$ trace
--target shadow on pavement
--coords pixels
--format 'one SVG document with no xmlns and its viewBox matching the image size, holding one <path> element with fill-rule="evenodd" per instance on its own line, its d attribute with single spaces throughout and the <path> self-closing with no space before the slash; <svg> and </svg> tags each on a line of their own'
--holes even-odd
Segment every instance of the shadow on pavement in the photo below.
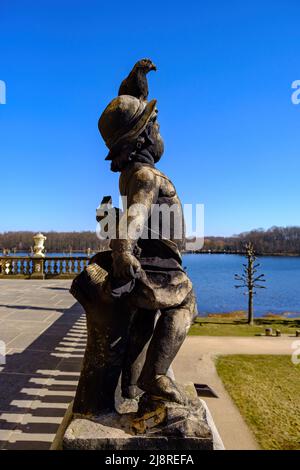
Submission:
<svg viewBox="0 0 300 470">
<path fill-rule="evenodd" d="M 0 449 L 49 449 L 65 412 L 75 393 L 86 341 L 85 318 L 83 310 L 79 304 L 75 303 L 69 310 L 63 309 L 63 315 L 48 328 L 23 351 L 13 350 L 6 356 L 6 364 L 0 368 Z M 13 308 L 23 308 L 18 305 Z"/>
</svg>

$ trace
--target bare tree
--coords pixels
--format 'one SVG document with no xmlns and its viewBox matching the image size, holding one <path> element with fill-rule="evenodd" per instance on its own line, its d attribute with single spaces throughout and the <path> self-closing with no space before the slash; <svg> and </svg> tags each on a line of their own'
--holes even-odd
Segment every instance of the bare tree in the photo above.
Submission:
<svg viewBox="0 0 300 470">
<path fill-rule="evenodd" d="M 249 241 L 245 246 L 246 252 L 247 264 L 243 264 L 243 271 L 242 275 L 235 274 L 235 280 L 242 283 L 234 286 L 237 288 L 246 288 L 247 290 L 246 295 L 248 295 L 248 324 L 253 326 L 253 296 L 257 292 L 253 289 L 260 288 L 266 288 L 258 283 L 265 282 L 264 274 L 256 275 L 257 269 L 260 265 L 260 263 L 255 263 L 256 258 L 253 244 Z"/>
</svg>

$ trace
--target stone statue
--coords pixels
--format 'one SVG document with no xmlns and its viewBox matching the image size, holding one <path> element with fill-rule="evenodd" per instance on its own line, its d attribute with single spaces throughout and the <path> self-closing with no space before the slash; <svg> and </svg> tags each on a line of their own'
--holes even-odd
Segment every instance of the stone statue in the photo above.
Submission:
<svg viewBox="0 0 300 470">
<path fill-rule="evenodd" d="M 191 282 L 182 266 L 181 253 L 185 240 L 184 222 L 181 204 L 174 186 L 170 179 L 155 167 L 165 151 L 158 122 L 156 100 L 146 101 L 135 96 L 122 94 L 110 102 L 100 117 L 98 125 L 100 133 L 110 151 L 105 159 L 111 161 L 111 171 L 120 173 L 119 187 L 121 195 L 126 199 L 127 205 L 117 224 L 116 237 L 110 240 L 110 250 L 99 253 L 92 258 L 88 267 L 73 281 L 71 292 L 85 308 L 87 318 L 88 340 L 82 371 L 73 408 L 74 412 L 95 415 L 108 410 L 115 410 L 114 395 L 120 375 L 123 398 L 135 398 L 143 393 L 147 400 L 163 400 L 184 405 L 187 398 L 168 371 L 185 338 L 196 312 L 195 298 Z M 166 222 L 160 213 L 163 208 L 173 216 Z M 138 96 L 137 82 L 131 76 L 138 67 L 137 63 L 130 76 Z M 145 73 L 155 68 L 151 61 Z M 145 74 L 142 81 L 145 89 Z"/>
</svg>

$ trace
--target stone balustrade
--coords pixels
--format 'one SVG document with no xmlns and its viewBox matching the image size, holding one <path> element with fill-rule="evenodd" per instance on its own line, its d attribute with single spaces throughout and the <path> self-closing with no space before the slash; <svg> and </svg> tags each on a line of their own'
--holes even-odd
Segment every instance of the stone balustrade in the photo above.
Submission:
<svg viewBox="0 0 300 470">
<path fill-rule="evenodd" d="M 37 257 L 7 256 L 2 256 L 0 259 L 0 278 L 27 279 L 52 279 L 56 278 L 67 279 L 71 279 L 80 273 L 89 262 L 89 257 L 45 257 L 41 258 Z"/>
</svg>

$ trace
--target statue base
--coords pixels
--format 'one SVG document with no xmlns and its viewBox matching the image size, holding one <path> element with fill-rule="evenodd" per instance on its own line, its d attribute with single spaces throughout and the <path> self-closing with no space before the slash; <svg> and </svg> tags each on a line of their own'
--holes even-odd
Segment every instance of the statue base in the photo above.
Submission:
<svg viewBox="0 0 300 470">
<path fill-rule="evenodd" d="M 193 384 L 185 384 L 184 388 L 189 398 L 187 404 L 181 405 L 176 403 L 158 400 L 149 401 L 149 407 L 146 400 L 141 408 L 136 400 L 126 400 L 117 407 L 119 412 L 108 412 L 96 417 L 74 416 L 63 436 L 61 449 L 66 450 L 159 450 L 165 451 L 208 450 L 224 448 L 205 403 L 198 397 Z"/>
</svg>

